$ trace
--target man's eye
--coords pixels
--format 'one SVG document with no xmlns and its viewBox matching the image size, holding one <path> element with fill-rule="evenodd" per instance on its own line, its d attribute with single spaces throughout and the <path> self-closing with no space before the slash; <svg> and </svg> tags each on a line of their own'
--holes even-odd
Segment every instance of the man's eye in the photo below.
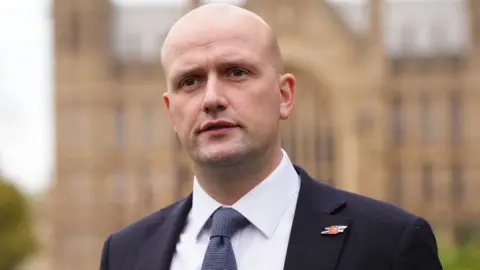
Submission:
<svg viewBox="0 0 480 270">
<path fill-rule="evenodd" d="M 231 70 L 230 71 L 228 75 L 230 76 L 239 77 L 244 75 L 248 73 L 245 70 L 236 68 Z"/>
<path fill-rule="evenodd" d="M 199 80 L 196 78 L 192 78 L 194 77 L 185 79 L 181 82 L 181 86 L 187 86 L 187 87 L 195 85 L 195 83 Z"/>
</svg>

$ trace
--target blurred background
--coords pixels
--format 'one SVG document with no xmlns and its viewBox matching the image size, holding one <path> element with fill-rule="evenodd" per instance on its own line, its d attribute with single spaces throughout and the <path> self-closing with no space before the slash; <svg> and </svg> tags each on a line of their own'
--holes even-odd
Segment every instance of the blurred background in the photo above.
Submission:
<svg viewBox="0 0 480 270">
<path fill-rule="evenodd" d="M 161 45 L 171 25 L 188 10 L 208 1 L 174 0 L 0 0 L 0 270 L 26 269 L 45 270 L 83 270 L 98 269 L 102 245 L 108 234 L 188 194 L 191 188 L 192 175 L 188 159 L 167 122 L 162 96 L 165 83 L 159 62 Z M 444 269 L 480 270 L 480 51 L 480 0 L 224 0 L 230 3 L 243 6 L 262 16 L 277 32 L 288 71 L 294 73 L 298 78 L 297 105 L 293 117 L 282 124 L 283 146 L 295 162 L 304 167 L 319 181 L 395 204 L 426 218 L 435 229 Z"/>
</svg>

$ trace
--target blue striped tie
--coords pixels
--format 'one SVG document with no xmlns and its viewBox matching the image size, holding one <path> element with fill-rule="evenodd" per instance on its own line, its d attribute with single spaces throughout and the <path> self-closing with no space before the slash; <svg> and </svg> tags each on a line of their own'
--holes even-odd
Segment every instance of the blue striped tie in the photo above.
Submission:
<svg viewBox="0 0 480 270">
<path fill-rule="evenodd" d="M 237 270 L 236 258 L 235 257 L 231 242 L 231 238 L 235 233 L 249 224 L 249 221 L 241 214 L 232 208 L 222 208 L 217 209 L 213 215 L 212 230 L 209 244 L 206 251 L 201 270 Z"/>
</svg>

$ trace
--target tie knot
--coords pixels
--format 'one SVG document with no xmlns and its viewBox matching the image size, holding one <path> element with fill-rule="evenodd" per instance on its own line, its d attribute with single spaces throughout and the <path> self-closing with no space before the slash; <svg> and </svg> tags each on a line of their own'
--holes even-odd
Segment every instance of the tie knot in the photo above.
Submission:
<svg viewBox="0 0 480 270">
<path fill-rule="evenodd" d="M 220 236 L 231 238 L 238 230 L 242 229 L 248 225 L 249 221 L 241 214 L 233 208 L 229 208 L 221 207 L 215 211 L 213 215 L 212 230 L 211 237 Z"/>
</svg>

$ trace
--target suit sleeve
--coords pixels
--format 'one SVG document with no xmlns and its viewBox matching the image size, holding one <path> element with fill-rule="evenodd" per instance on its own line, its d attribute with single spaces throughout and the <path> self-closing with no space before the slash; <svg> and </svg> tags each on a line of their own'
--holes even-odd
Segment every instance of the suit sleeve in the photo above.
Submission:
<svg viewBox="0 0 480 270">
<path fill-rule="evenodd" d="M 430 225 L 427 221 L 421 218 L 416 218 L 407 226 L 403 234 L 393 262 L 391 270 L 441 270 L 442 268 L 438 254 L 436 238 Z"/>
<path fill-rule="evenodd" d="M 101 270 L 109 270 L 109 254 L 111 235 L 105 242 L 103 248 L 101 256 L 100 269 Z"/>
</svg>

